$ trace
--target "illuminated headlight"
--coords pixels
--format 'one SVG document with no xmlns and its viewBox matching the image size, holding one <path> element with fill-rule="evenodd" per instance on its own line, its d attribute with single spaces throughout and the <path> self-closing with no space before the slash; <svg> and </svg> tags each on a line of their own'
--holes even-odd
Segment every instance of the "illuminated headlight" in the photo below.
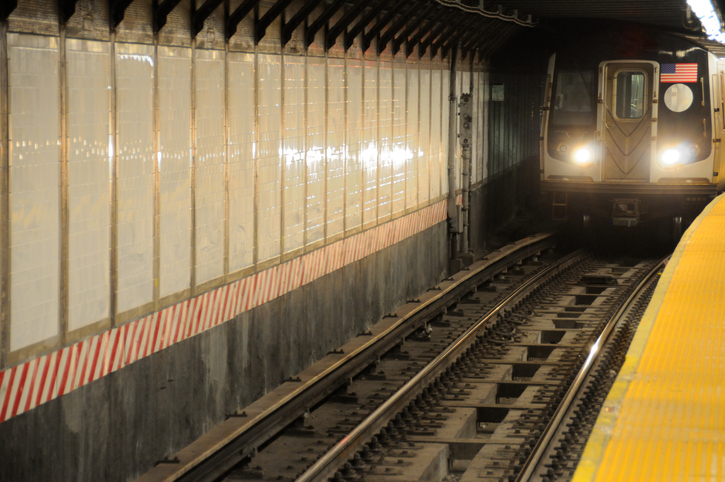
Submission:
<svg viewBox="0 0 725 482">
<path fill-rule="evenodd" d="M 696 144 L 682 143 L 682 144 L 663 150 L 660 155 L 659 160 L 660 165 L 665 168 L 670 168 L 691 163 L 696 159 L 699 154 L 699 146 Z"/>
<path fill-rule="evenodd" d="M 662 152 L 661 159 L 661 163 L 665 166 L 674 166 L 682 161 L 682 154 L 679 149 L 675 148 L 669 148 Z"/>
<path fill-rule="evenodd" d="M 590 148 L 586 147 L 581 147 L 574 151 L 573 155 L 573 159 L 577 164 L 584 165 L 590 163 L 592 159 L 592 153 Z"/>
</svg>

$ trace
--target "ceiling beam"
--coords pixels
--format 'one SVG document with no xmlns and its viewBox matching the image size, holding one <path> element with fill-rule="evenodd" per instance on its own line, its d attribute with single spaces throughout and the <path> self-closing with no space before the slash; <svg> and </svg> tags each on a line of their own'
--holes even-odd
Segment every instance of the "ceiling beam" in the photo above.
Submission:
<svg viewBox="0 0 725 482">
<path fill-rule="evenodd" d="M 373 38 L 375 38 L 380 32 L 395 16 L 399 12 L 404 9 L 405 6 L 410 6 L 410 2 L 407 0 L 400 0 L 394 7 L 389 10 L 368 32 L 364 34 L 361 47 L 363 54 L 370 47 Z"/>
<path fill-rule="evenodd" d="M 76 8 L 76 4 L 78 0 L 59 0 L 58 2 L 60 22 L 62 24 L 66 24 L 69 19 L 75 14 Z"/>
<path fill-rule="evenodd" d="M 4 0 L 0 5 L 0 21 L 5 21 L 10 15 L 17 7 L 17 0 Z"/>
<path fill-rule="evenodd" d="M 125 11 L 130 5 L 134 0 L 111 0 L 109 5 L 110 9 L 110 25 L 111 31 L 114 31 L 123 20 L 124 19 Z"/>
<path fill-rule="evenodd" d="M 443 14 L 443 10 L 436 12 L 431 17 L 416 33 L 406 44 L 406 57 L 411 55 L 416 45 L 420 43 L 421 39 L 432 30 L 435 26 L 441 19 L 439 14 Z"/>
<path fill-rule="evenodd" d="M 236 33 L 239 24 L 254 8 L 257 4 L 259 0 L 244 0 L 229 16 L 226 20 L 225 37 L 227 41 Z"/>
<path fill-rule="evenodd" d="M 321 0 L 309 0 L 306 4 L 302 6 L 298 12 L 283 26 L 282 39 L 282 46 L 286 45 L 291 39 L 294 30 L 302 24 L 313 10 L 323 1 Z"/>
<path fill-rule="evenodd" d="M 203 30 L 205 21 L 222 2 L 224 0 L 205 0 L 203 4 L 192 14 L 191 30 L 192 38 L 195 38 L 201 30 Z"/>
<path fill-rule="evenodd" d="M 153 29 L 154 33 L 158 33 L 166 24 L 168 15 L 172 12 L 175 7 L 179 4 L 181 0 L 163 0 L 162 2 L 157 4 L 153 9 Z"/>
<path fill-rule="evenodd" d="M 420 42 L 419 53 L 419 59 L 426 53 L 427 49 L 435 39 L 437 39 L 450 25 L 454 18 L 454 12 L 449 10 L 448 14 L 444 14 L 439 23 L 435 28 L 431 30 L 430 34 L 424 39 Z M 435 55 L 432 55 L 433 58 Z"/>
<path fill-rule="evenodd" d="M 461 28 L 457 29 L 444 39 L 443 37 L 439 40 L 442 53 L 442 58 L 445 59 L 452 45 L 457 45 L 460 39 L 471 30 L 475 29 L 476 24 L 480 22 L 480 18 L 473 18 L 461 26 Z M 433 54 L 434 49 L 437 51 L 438 46 L 431 46 L 431 53 Z"/>
<path fill-rule="evenodd" d="M 344 47 L 346 51 L 351 47 L 354 42 L 355 38 L 363 32 L 366 26 L 368 26 L 380 12 L 382 8 L 387 2 L 387 0 L 381 0 L 376 4 L 344 35 Z M 402 0 L 392 8 L 397 8 L 397 5 L 402 5 Z"/>
<path fill-rule="evenodd" d="M 255 44 L 258 44 L 266 34 L 266 30 L 278 16 L 280 16 L 284 10 L 293 0 L 278 0 L 257 22 L 255 26 Z"/>
<path fill-rule="evenodd" d="M 379 55 L 385 49 L 388 44 L 405 26 L 411 19 L 410 15 L 401 15 L 387 30 L 380 38 L 377 45 L 377 54 Z M 412 6 L 407 12 L 411 15 L 416 5 L 411 2 Z"/>
<path fill-rule="evenodd" d="M 374 0 L 359 0 L 349 9 L 348 9 L 338 22 L 326 33 L 325 44 L 325 50 L 327 51 L 335 45 L 337 39 L 354 20 L 359 16 L 361 12 L 371 4 Z"/>
<path fill-rule="evenodd" d="M 327 23 L 335 14 L 345 4 L 347 0 L 335 0 L 332 4 L 328 5 L 323 12 L 319 15 L 317 19 L 305 29 L 305 46 L 308 47 L 314 42 L 315 36 L 320 29 L 324 27 Z"/>
<path fill-rule="evenodd" d="M 392 51 L 393 55 L 396 55 L 403 43 L 407 41 L 410 36 L 426 22 L 428 21 L 430 17 L 435 15 L 438 9 L 436 3 L 431 3 L 427 8 L 422 11 L 415 20 L 409 23 L 404 31 L 393 40 L 393 46 Z"/>
</svg>

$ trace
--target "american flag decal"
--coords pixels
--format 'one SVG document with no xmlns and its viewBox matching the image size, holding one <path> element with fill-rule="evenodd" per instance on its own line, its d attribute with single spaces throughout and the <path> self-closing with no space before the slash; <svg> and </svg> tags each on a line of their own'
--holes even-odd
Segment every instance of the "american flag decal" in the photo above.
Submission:
<svg viewBox="0 0 725 482">
<path fill-rule="evenodd" d="M 697 76 L 697 63 L 676 63 L 674 64 L 661 64 L 661 70 L 660 83 L 690 83 L 698 81 Z"/>
</svg>

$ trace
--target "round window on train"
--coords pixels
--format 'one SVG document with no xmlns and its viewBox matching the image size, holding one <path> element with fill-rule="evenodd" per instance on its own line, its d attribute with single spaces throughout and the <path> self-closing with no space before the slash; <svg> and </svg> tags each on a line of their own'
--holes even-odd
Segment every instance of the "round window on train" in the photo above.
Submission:
<svg viewBox="0 0 725 482">
<path fill-rule="evenodd" d="M 691 106 L 693 101 L 693 92 L 687 85 L 680 83 L 669 86 L 664 95 L 664 100 L 667 107 L 674 112 L 683 112 Z"/>
</svg>

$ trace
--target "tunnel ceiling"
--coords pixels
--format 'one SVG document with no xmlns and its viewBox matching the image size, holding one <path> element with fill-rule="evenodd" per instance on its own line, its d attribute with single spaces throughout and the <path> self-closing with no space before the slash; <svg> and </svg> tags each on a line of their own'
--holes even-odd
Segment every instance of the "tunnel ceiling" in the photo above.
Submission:
<svg viewBox="0 0 725 482">
<path fill-rule="evenodd" d="M 305 47 L 315 41 L 317 32 L 324 32 L 325 51 L 337 43 L 348 50 L 359 37 L 364 51 L 373 48 L 379 53 L 387 46 L 391 46 L 394 54 L 402 50 L 409 56 L 416 52 L 420 56 L 441 53 L 444 58 L 455 48 L 460 48 L 464 58 L 471 52 L 477 52 L 488 58 L 505 48 L 516 50 L 516 43 L 541 50 L 561 42 L 562 35 L 572 38 L 578 32 L 585 32 L 595 26 L 606 29 L 610 22 L 625 22 L 665 29 L 704 39 L 700 22 L 690 10 L 685 0 L 353 0 L 192 0 L 190 24 L 192 38 L 204 28 L 204 21 L 216 10 L 225 5 L 226 39 L 233 37 L 241 21 L 250 17 L 254 18 L 255 41 L 259 42 L 276 19 L 282 17 L 282 43 L 286 45 L 295 29 L 304 28 Z M 153 31 L 158 32 L 164 28 L 169 15 L 183 0 L 158 0 L 153 3 Z M 109 0 L 110 17 L 109 28 L 114 31 L 123 21 L 125 11 L 134 0 Z M 67 22 L 75 13 L 78 0 L 58 0 L 58 11 L 61 24 Z M 0 20 L 6 19 L 18 5 L 18 0 L 5 0 L 0 8 Z"/>
</svg>

